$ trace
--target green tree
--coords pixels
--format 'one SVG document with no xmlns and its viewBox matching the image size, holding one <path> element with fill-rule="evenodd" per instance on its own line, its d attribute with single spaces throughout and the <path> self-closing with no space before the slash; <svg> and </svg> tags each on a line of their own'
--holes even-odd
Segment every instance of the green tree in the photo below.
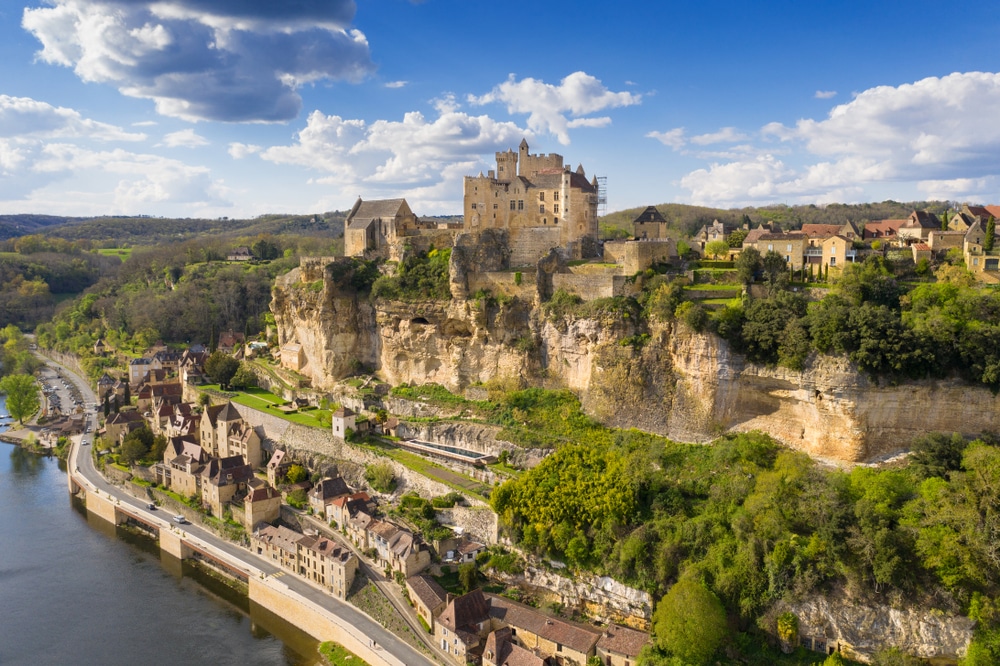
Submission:
<svg viewBox="0 0 1000 666">
<path fill-rule="evenodd" d="M 476 586 L 478 571 L 476 564 L 473 562 L 459 564 L 458 571 L 458 575 L 459 581 L 465 593 L 472 591 Z"/>
<path fill-rule="evenodd" d="M 24 418 L 32 415 L 39 409 L 40 403 L 37 383 L 32 375 L 24 374 L 11 374 L 0 380 L 0 391 L 6 395 L 6 404 L 8 412 L 23 425 Z"/>
<path fill-rule="evenodd" d="M 729 253 L 730 246 L 725 240 L 715 240 L 707 243 L 705 249 L 705 254 L 717 258 L 721 256 L 725 256 Z"/>
<path fill-rule="evenodd" d="M 108 394 L 105 394 L 103 402 L 103 413 L 106 420 L 109 417 L 111 408 Z"/>
<path fill-rule="evenodd" d="M 988 219 L 983 242 L 983 248 L 985 252 L 991 252 L 994 247 L 996 228 L 995 218 L 991 215 Z"/>
<path fill-rule="evenodd" d="M 239 369 L 240 363 L 231 356 L 220 351 L 215 351 L 208 359 L 205 363 L 204 368 L 207 375 L 223 389 L 227 388 Z"/>
<path fill-rule="evenodd" d="M 783 287 L 787 279 L 788 263 L 781 254 L 773 250 L 769 250 L 761 259 L 761 265 L 767 281 L 772 290 Z"/>
<path fill-rule="evenodd" d="M 387 462 L 380 462 L 368 466 L 365 472 L 365 478 L 375 491 L 379 492 L 391 492 L 395 486 L 395 474 L 392 466 Z"/>
<path fill-rule="evenodd" d="M 735 267 L 739 278 L 742 283 L 747 285 L 753 283 L 757 273 L 761 268 L 761 256 L 757 248 L 751 246 L 743 249 L 735 262 Z"/>
<path fill-rule="evenodd" d="M 286 476 L 287 481 L 291 484 L 296 484 L 306 479 L 308 472 L 302 465 L 294 464 L 289 467 Z"/>
<path fill-rule="evenodd" d="M 131 394 L 130 387 L 128 382 L 126 382 L 124 388 L 124 394 L 123 399 L 125 405 L 131 405 Z"/>
<path fill-rule="evenodd" d="M 653 629 L 657 647 L 695 666 L 707 664 L 727 636 L 726 613 L 718 597 L 701 582 L 686 576 L 673 585 L 657 606 L 653 619 Z"/>
<path fill-rule="evenodd" d="M 726 239 L 730 248 L 736 248 L 741 247 L 745 239 L 749 232 L 745 229 L 736 229 Z"/>
</svg>

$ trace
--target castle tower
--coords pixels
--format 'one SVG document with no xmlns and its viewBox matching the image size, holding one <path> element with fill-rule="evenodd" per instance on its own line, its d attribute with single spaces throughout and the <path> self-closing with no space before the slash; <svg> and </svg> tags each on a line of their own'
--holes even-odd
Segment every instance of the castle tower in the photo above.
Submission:
<svg viewBox="0 0 1000 666">
<path fill-rule="evenodd" d="M 522 169 L 525 168 L 528 162 L 529 154 L 529 146 L 525 138 L 522 139 L 521 143 L 519 144 L 520 162 L 522 166 Z"/>
<path fill-rule="evenodd" d="M 518 155 L 511 150 L 496 153 L 497 168 L 496 179 L 500 182 L 511 182 L 517 175 Z"/>
</svg>

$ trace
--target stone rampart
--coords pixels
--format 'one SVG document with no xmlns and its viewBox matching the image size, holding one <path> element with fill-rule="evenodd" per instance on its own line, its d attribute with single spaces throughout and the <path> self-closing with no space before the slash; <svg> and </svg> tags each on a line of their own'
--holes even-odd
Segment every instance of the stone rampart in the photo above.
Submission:
<svg viewBox="0 0 1000 666">
<path fill-rule="evenodd" d="M 630 293 L 627 275 L 600 274 L 554 273 L 551 277 L 553 290 L 561 289 L 576 295 L 585 300 L 592 300 L 596 298 L 607 298 L 624 295 Z"/>
<path fill-rule="evenodd" d="M 494 295 L 503 295 L 517 297 L 530 302 L 538 300 L 538 293 L 537 286 L 534 280 L 534 271 L 527 270 L 525 271 L 512 271 L 473 273 L 468 276 L 469 291 L 472 295 L 481 290 L 485 290 Z"/>
</svg>

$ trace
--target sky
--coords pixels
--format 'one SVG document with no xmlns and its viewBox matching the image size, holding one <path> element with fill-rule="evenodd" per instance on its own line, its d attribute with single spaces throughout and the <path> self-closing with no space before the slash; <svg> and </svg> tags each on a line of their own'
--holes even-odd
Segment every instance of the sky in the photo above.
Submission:
<svg viewBox="0 0 1000 666">
<path fill-rule="evenodd" d="M 607 178 L 607 211 L 671 202 L 729 208 L 750 205 L 941 199 L 991 204 L 1000 202 L 1000 2 L 868 0 L 755 2 L 644 0 L 509 3 L 451 0 L 3 0 L 0 4 L 0 213 L 244 218 L 273 213 L 306 214 L 349 209 L 355 200 L 404 197 L 418 215 L 460 214 L 463 178 L 495 167 L 494 153 L 528 141 L 532 153 L 560 153 L 572 168 Z"/>
</svg>

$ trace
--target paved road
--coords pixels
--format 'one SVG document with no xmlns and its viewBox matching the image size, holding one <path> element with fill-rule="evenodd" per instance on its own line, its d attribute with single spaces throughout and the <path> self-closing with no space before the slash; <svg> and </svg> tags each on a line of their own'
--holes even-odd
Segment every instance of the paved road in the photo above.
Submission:
<svg viewBox="0 0 1000 666">
<path fill-rule="evenodd" d="M 291 591 L 340 617 L 376 643 L 379 649 L 384 649 L 408 666 L 431 666 L 435 663 L 353 606 L 334 597 L 293 574 L 284 573 L 279 580 Z M 75 437 L 68 463 L 75 472 L 75 476 L 83 478 L 94 488 L 128 506 L 131 511 L 143 516 L 163 529 L 178 529 L 162 511 L 146 509 L 147 502 L 128 495 L 122 489 L 107 482 L 95 467 L 90 450 L 93 437 L 87 434 Z M 248 571 L 257 571 L 269 576 L 281 574 L 283 570 L 271 564 L 268 560 L 193 524 L 185 524 L 182 529 L 194 541 L 226 554 L 236 565 Z M 87 405 L 95 403 L 96 397 L 85 381 L 67 368 L 47 358 L 49 365 L 59 367 L 64 378 L 77 384 Z M 81 440 L 88 443 L 81 446 Z"/>
</svg>

